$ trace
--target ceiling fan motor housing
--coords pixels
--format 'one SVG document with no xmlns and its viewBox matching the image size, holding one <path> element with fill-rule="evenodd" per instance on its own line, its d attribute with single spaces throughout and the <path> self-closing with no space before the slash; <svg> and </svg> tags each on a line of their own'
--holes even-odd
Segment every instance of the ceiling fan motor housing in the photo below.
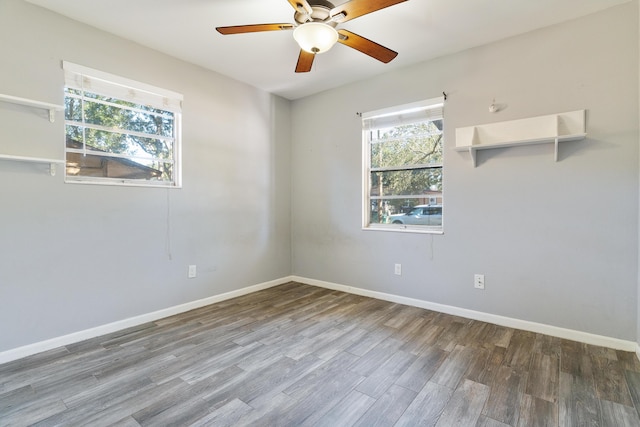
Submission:
<svg viewBox="0 0 640 427">
<path fill-rule="evenodd" d="M 330 12 L 334 7 L 333 3 L 323 0 L 313 0 L 308 2 L 313 11 L 310 15 L 305 12 L 303 7 L 301 5 L 294 14 L 294 21 L 300 25 L 310 21 L 315 22 L 323 22 L 333 27 L 337 26 L 337 22 L 330 20 Z"/>
</svg>

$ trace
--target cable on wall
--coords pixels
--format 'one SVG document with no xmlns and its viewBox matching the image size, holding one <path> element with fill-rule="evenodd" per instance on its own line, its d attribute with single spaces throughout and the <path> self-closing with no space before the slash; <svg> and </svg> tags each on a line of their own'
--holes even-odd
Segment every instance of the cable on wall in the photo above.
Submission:
<svg viewBox="0 0 640 427">
<path fill-rule="evenodd" d="M 172 261 L 172 256 L 171 233 L 171 208 L 170 195 L 171 189 L 167 188 L 166 191 L 166 224 L 165 247 L 165 251 L 168 257 L 168 260 Z"/>
</svg>

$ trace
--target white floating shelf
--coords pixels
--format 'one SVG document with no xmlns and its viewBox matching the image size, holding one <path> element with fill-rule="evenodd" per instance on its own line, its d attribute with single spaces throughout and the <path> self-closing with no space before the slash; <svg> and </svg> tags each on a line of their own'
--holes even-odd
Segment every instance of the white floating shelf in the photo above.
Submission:
<svg viewBox="0 0 640 427">
<path fill-rule="evenodd" d="M 51 159 L 45 158 L 41 158 L 22 156 L 0 154 L 0 160 L 5 160 L 25 162 L 36 163 L 40 163 L 49 164 L 49 169 L 51 176 L 55 176 L 56 172 L 56 164 L 65 164 L 66 162 L 65 160 Z"/>
<path fill-rule="evenodd" d="M 479 150 L 512 147 L 522 145 L 528 145 L 550 143 L 555 143 L 555 161 L 558 161 L 558 146 L 559 142 L 579 140 L 586 138 L 585 125 L 585 110 L 576 111 L 536 117 L 460 128 L 456 128 L 456 151 L 469 151 L 474 167 L 476 166 L 476 152 Z"/>
<path fill-rule="evenodd" d="M 6 102 L 38 108 L 44 109 L 49 111 L 49 121 L 53 123 L 55 120 L 55 111 L 64 111 L 64 106 L 60 105 L 43 102 L 4 94 L 0 94 L 0 101 Z"/>
</svg>

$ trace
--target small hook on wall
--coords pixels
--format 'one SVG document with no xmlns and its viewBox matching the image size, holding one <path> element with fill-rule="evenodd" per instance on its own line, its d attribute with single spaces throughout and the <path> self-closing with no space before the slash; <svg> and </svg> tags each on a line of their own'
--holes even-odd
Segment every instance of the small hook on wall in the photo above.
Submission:
<svg viewBox="0 0 640 427">
<path fill-rule="evenodd" d="M 495 97 L 489 107 L 489 112 L 494 113 L 498 112 L 500 109 L 499 104 L 498 106 L 495 102 Z"/>
<path fill-rule="evenodd" d="M 507 104 L 500 103 L 496 103 L 495 98 L 494 98 L 492 102 L 489 106 L 489 112 L 492 113 L 496 113 L 501 111 L 507 108 Z"/>
</svg>

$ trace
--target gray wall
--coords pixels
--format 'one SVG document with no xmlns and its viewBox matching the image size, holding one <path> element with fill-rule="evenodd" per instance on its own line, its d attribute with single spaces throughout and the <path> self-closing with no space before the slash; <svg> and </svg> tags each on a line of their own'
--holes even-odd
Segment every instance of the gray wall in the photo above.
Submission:
<svg viewBox="0 0 640 427">
<path fill-rule="evenodd" d="M 161 87 L 184 94 L 183 137 L 183 189 L 163 189 L 64 184 L 62 174 L 50 177 L 43 165 L 0 161 L 0 351 L 2 351 L 290 275 L 290 102 L 211 72 L 180 61 L 17 0 L 0 0 L 0 93 L 63 104 L 62 59 Z M 55 124 L 49 123 L 42 111 L 0 103 L 0 153 L 63 158 L 64 126 L 61 112 Z M 199 277 L 187 280 L 187 264 L 197 264 Z"/>
<path fill-rule="evenodd" d="M 295 275 L 634 341 L 636 337 L 638 278 L 638 2 L 632 2 L 604 12 L 428 62 L 293 102 L 292 111 L 292 268 Z M 445 107 L 445 235 L 425 235 L 361 231 L 361 123 L 357 113 L 439 96 L 444 90 L 450 95 Z M 473 168 L 468 154 L 453 151 L 455 127 L 550 114 L 587 108 L 587 140 L 562 143 L 559 162 L 554 162 L 552 144 L 485 151 L 478 153 L 478 168 Z M 473 289 L 473 273 L 486 274 L 486 291 Z M 493 99 L 508 107 L 495 115 L 487 111 Z M 402 263 L 403 276 L 393 276 L 393 263 Z"/>
</svg>

